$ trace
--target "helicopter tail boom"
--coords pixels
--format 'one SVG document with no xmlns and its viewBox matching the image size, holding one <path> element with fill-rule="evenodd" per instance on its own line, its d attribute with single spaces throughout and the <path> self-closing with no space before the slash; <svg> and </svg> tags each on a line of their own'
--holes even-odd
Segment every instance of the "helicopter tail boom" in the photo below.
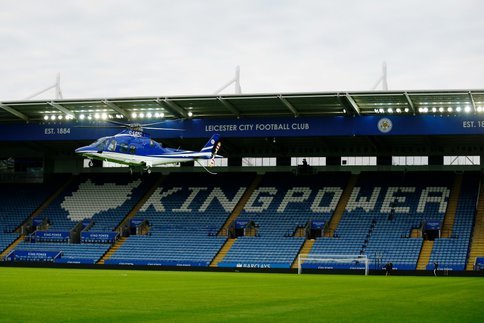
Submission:
<svg viewBox="0 0 484 323">
<path fill-rule="evenodd" d="M 200 151 L 203 152 L 212 152 L 215 146 L 219 140 L 220 139 L 220 135 L 218 134 L 214 134 L 207 142 L 204 146 Z"/>
</svg>

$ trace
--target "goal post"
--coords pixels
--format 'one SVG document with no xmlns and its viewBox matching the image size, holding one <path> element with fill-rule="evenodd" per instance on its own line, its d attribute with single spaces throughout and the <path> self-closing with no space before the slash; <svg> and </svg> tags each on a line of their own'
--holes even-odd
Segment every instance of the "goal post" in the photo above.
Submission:
<svg viewBox="0 0 484 323">
<path fill-rule="evenodd" d="M 311 267 L 315 269 L 335 269 L 334 266 L 343 265 L 347 264 L 347 269 L 364 269 L 365 276 L 369 274 L 369 261 L 367 255 L 343 255 L 321 254 L 300 254 L 298 257 L 298 274 L 302 274 L 303 268 L 303 264 L 306 264 L 306 267 Z M 363 264 L 363 267 L 360 265 Z"/>
</svg>

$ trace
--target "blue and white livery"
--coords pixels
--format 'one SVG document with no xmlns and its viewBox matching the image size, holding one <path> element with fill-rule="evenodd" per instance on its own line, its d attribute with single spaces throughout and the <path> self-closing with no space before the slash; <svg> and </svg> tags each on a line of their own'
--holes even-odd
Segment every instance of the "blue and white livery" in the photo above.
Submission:
<svg viewBox="0 0 484 323">
<path fill-rule="evenodd" d="M 221 145 L 219 141 L 220 137 L 217 133 L 213 135 L 200 151 L 193 151 L 161 147 L 163 146 L 149 137 L 150 135 L 138 129 L 129 129 L 113 136 L 99 138 L 97 141 L 87 146 L 81 147 L 75 150 L 76 153 L 87 158 L 129 165 L 132 173 L 134 167 L 139 167 L 151 174 L 151 168 L 161 165 L 193 161 L 199 163 L 200 159 L 210 160 L 209 165 L 213 167 L 215 158 L 223 158 L 218 153 Z M 211 172 L 206 169 L 210 174 Z"/>
</svg>

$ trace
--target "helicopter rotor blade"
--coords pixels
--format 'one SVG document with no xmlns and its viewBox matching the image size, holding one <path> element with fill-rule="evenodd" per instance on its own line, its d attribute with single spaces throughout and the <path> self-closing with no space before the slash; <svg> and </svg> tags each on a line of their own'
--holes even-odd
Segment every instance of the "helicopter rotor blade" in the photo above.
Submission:
<svg viewBox="0 0 484 323">
<path fill-rule="evenodd" d="M 74 126 L 77 128 L 114 128 L 112 129 L 117 128 L 127 128 L 124 126 L 116 126 L 112 125 L 114 126 Z"/>
<path fill-rule="evenodd" d="M 142 127 L 147 127 L 155 125 L 164 124 L 162 123 L 166 123 L 171 120 L 163 120 L 165 121 L 160 121 L 152 123 L 145 124 L 141 124 Z"/>
<path fill-rule="evenodd" d="M 170 131 L 185 131 L 185 129 L 171 128 L 167 128 L 151 127 L 141 127 L 144 129 L 153 130 Z"/>
<path fill-rule="evenodd" d="M 129 124 L 120 122 L 112 120 L 105 120 L 105 122 L 113 124 L 114 125 L 105 125 L 97 126 L 93 125 L 85 126 L 79 126 L 77 127 L 88 128 L 117 128 L 138 129 L 142 130 L 144 129 L 149 130 L 172 131 L 184 131 L 185 129 L 174 128 L 156 127 L 150 127 L 153 125 L 161 124 L 166 122 L 167 121 L 154 122 L 156 123 L 142 124 L 133 123 Z"/>
<path fill-rule="evenodd" d="M 125 127 L 130 127 L 133 125 L 129 124 L 120 122 L 112 120 L 104 120 L 107 122 L 119 125 Z"/>
</svg>

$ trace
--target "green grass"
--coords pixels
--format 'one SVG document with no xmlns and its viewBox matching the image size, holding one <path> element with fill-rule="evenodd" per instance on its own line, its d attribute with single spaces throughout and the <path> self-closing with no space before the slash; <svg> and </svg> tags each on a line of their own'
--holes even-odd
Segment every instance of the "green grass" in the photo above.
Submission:
<svg viewBox="0 0 484 323">
<path fill-rule="evenodd" d="M 482 321 L 484 314 L 484 278 L 443 277 L 426 277 L 342 275 L 313 275 L 238 273 L 102 270 L 54 269 L 12 268 L 2 267 L 0 271 L 0 322 L 64 321 L 79 322 L 139 321 L 232 322 L 241 321 L 282 322 L 358 321 L 415 322 L 432 321 L 475 322 Z"/>
</svg>

